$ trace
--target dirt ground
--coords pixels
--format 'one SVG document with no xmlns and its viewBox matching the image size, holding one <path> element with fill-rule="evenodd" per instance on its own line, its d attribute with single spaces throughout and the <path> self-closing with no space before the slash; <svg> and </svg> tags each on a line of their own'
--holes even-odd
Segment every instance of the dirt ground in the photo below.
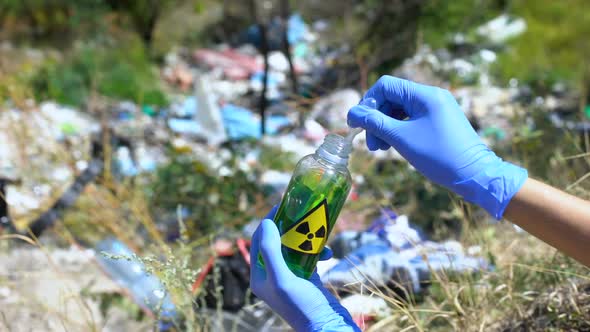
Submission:
<svg viewBox="0 0 590 332">
<path fill-rule="evenodd" d="M 75 332 L 90 331 L 142 331 L 149 330 L 149 326 L 130 317 L 129 313 L 112 305 L 104 316 L 100 311 L 100 294 L 116 294 L 120 291 L 119 287 L 103 273 L 95 262 L 93 251 L 74 248 L 46 251 L 37 248 L 24 246 L 15 249 L 3 250 L 0 257 L 0 331 L 22 332 L 61 331 Z"/>
</svg>

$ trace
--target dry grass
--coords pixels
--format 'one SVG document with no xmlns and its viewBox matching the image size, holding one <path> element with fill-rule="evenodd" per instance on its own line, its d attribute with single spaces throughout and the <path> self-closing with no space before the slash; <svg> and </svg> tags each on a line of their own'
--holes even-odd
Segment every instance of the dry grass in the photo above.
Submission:
<svg viewBox="0 0 590 332">
<path fill-rule="evenodd" d="M 495 270 L 475 276 L 450 274 L 442 272 L 433 272 L 432 285 L 426 294 L 400 296 L 389 290 L 367 287 L 365 293 L 381 297 L 386 300 L 391 310 L 390 314 L 378 318 L 377 322 L 367 329 L 371 331 L 511 331 L 511 327 L 518 331 L 537 331 L 546 330 L 541 326 L 557 327 L 561 330 L 577 330 L 590 322 L 590 311 L 588 307 L 590 270 L 556 252 L 556 251 L 540 241 L 526 234 L 518 233 L 508 225 L 487 226 L 475 232 L 483 235 L 481 244 L 486 255 L 495 257 L 496 265 Z M 517 329 L 522 327 L 530 329 Z"/>
</svg>

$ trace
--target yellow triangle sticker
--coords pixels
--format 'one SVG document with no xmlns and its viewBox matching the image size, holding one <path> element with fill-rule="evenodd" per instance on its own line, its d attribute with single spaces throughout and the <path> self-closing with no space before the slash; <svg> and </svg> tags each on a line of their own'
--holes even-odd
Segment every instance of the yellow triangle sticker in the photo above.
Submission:
<svg viewBox="0 0 590 332">
<path fill-rule="evenodd" d="M 327 202 L 324 198 L 320 203 L 310 210 L 289 229 L 281 236 L 281 242 L 284 246 L 296 251 L 311 254 L 319 254 L 322 250 L 327 240 L 328 230 L 328 217 Z"/>
</svg>

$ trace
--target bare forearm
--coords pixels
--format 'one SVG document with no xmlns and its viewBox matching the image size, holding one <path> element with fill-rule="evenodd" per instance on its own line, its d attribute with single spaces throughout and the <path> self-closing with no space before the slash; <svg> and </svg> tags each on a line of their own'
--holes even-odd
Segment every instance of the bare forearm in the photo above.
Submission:
<svg viewBox="0 0 590 332">
<path fill-rule="evenodd" d="M 590 267 L 590 202 L 583 200 L 540 182 L 529 178 L 521 189 L 512 199 L 505 212 L 505 217 L 535 236 L 584 264 Z"/>
</svg>

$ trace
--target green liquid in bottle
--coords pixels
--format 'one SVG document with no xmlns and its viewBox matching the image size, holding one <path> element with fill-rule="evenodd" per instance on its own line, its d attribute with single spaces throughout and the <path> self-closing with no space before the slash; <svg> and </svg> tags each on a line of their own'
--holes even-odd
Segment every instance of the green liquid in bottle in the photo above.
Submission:
<svg viewBox="0 0 590 332">
<path fill-rule="evenodd" d="M 309 212 L 325 203 L 327 224 L 327 229 L 324 233 L 320 224 L 311 221 L 309 227 L 302 227 L 307 234 L 301 234 L 303 238 L 299 237 L 295 248 L 282 245 L 282 254 L 288 266 L 296 275 L 308 279 L 312 274 L 319 258 L 319 254 L 302 252 L 300 245 L 305 250 L 313 250 L 321 252 L 343 206 L 350 191 L 350 183 L 344 175 L 331 176 L 326 179 L 318 178 L 315 173 L 293 177 L 274 219 L 282 236 L 302 222 L 307 222 L 301 219 Z M 315 220 L 321 219 L 319 215 Z"/>
<path fill-rule="evenodd" d="M 318 149 L 315 154 L 304 157 L 297 165 L 274 219 L 281 236 L 282 254 L 289 268 L 299 277 L 309 279 L 313 273 L 321 252 L 344 204 L 350 191 L 352 181 L 347 167 L 348 157 L 352 146 L 341 136 L 330 134 Z M 257 259 L 263 264 L 262 256 Z"/>
</svg>

